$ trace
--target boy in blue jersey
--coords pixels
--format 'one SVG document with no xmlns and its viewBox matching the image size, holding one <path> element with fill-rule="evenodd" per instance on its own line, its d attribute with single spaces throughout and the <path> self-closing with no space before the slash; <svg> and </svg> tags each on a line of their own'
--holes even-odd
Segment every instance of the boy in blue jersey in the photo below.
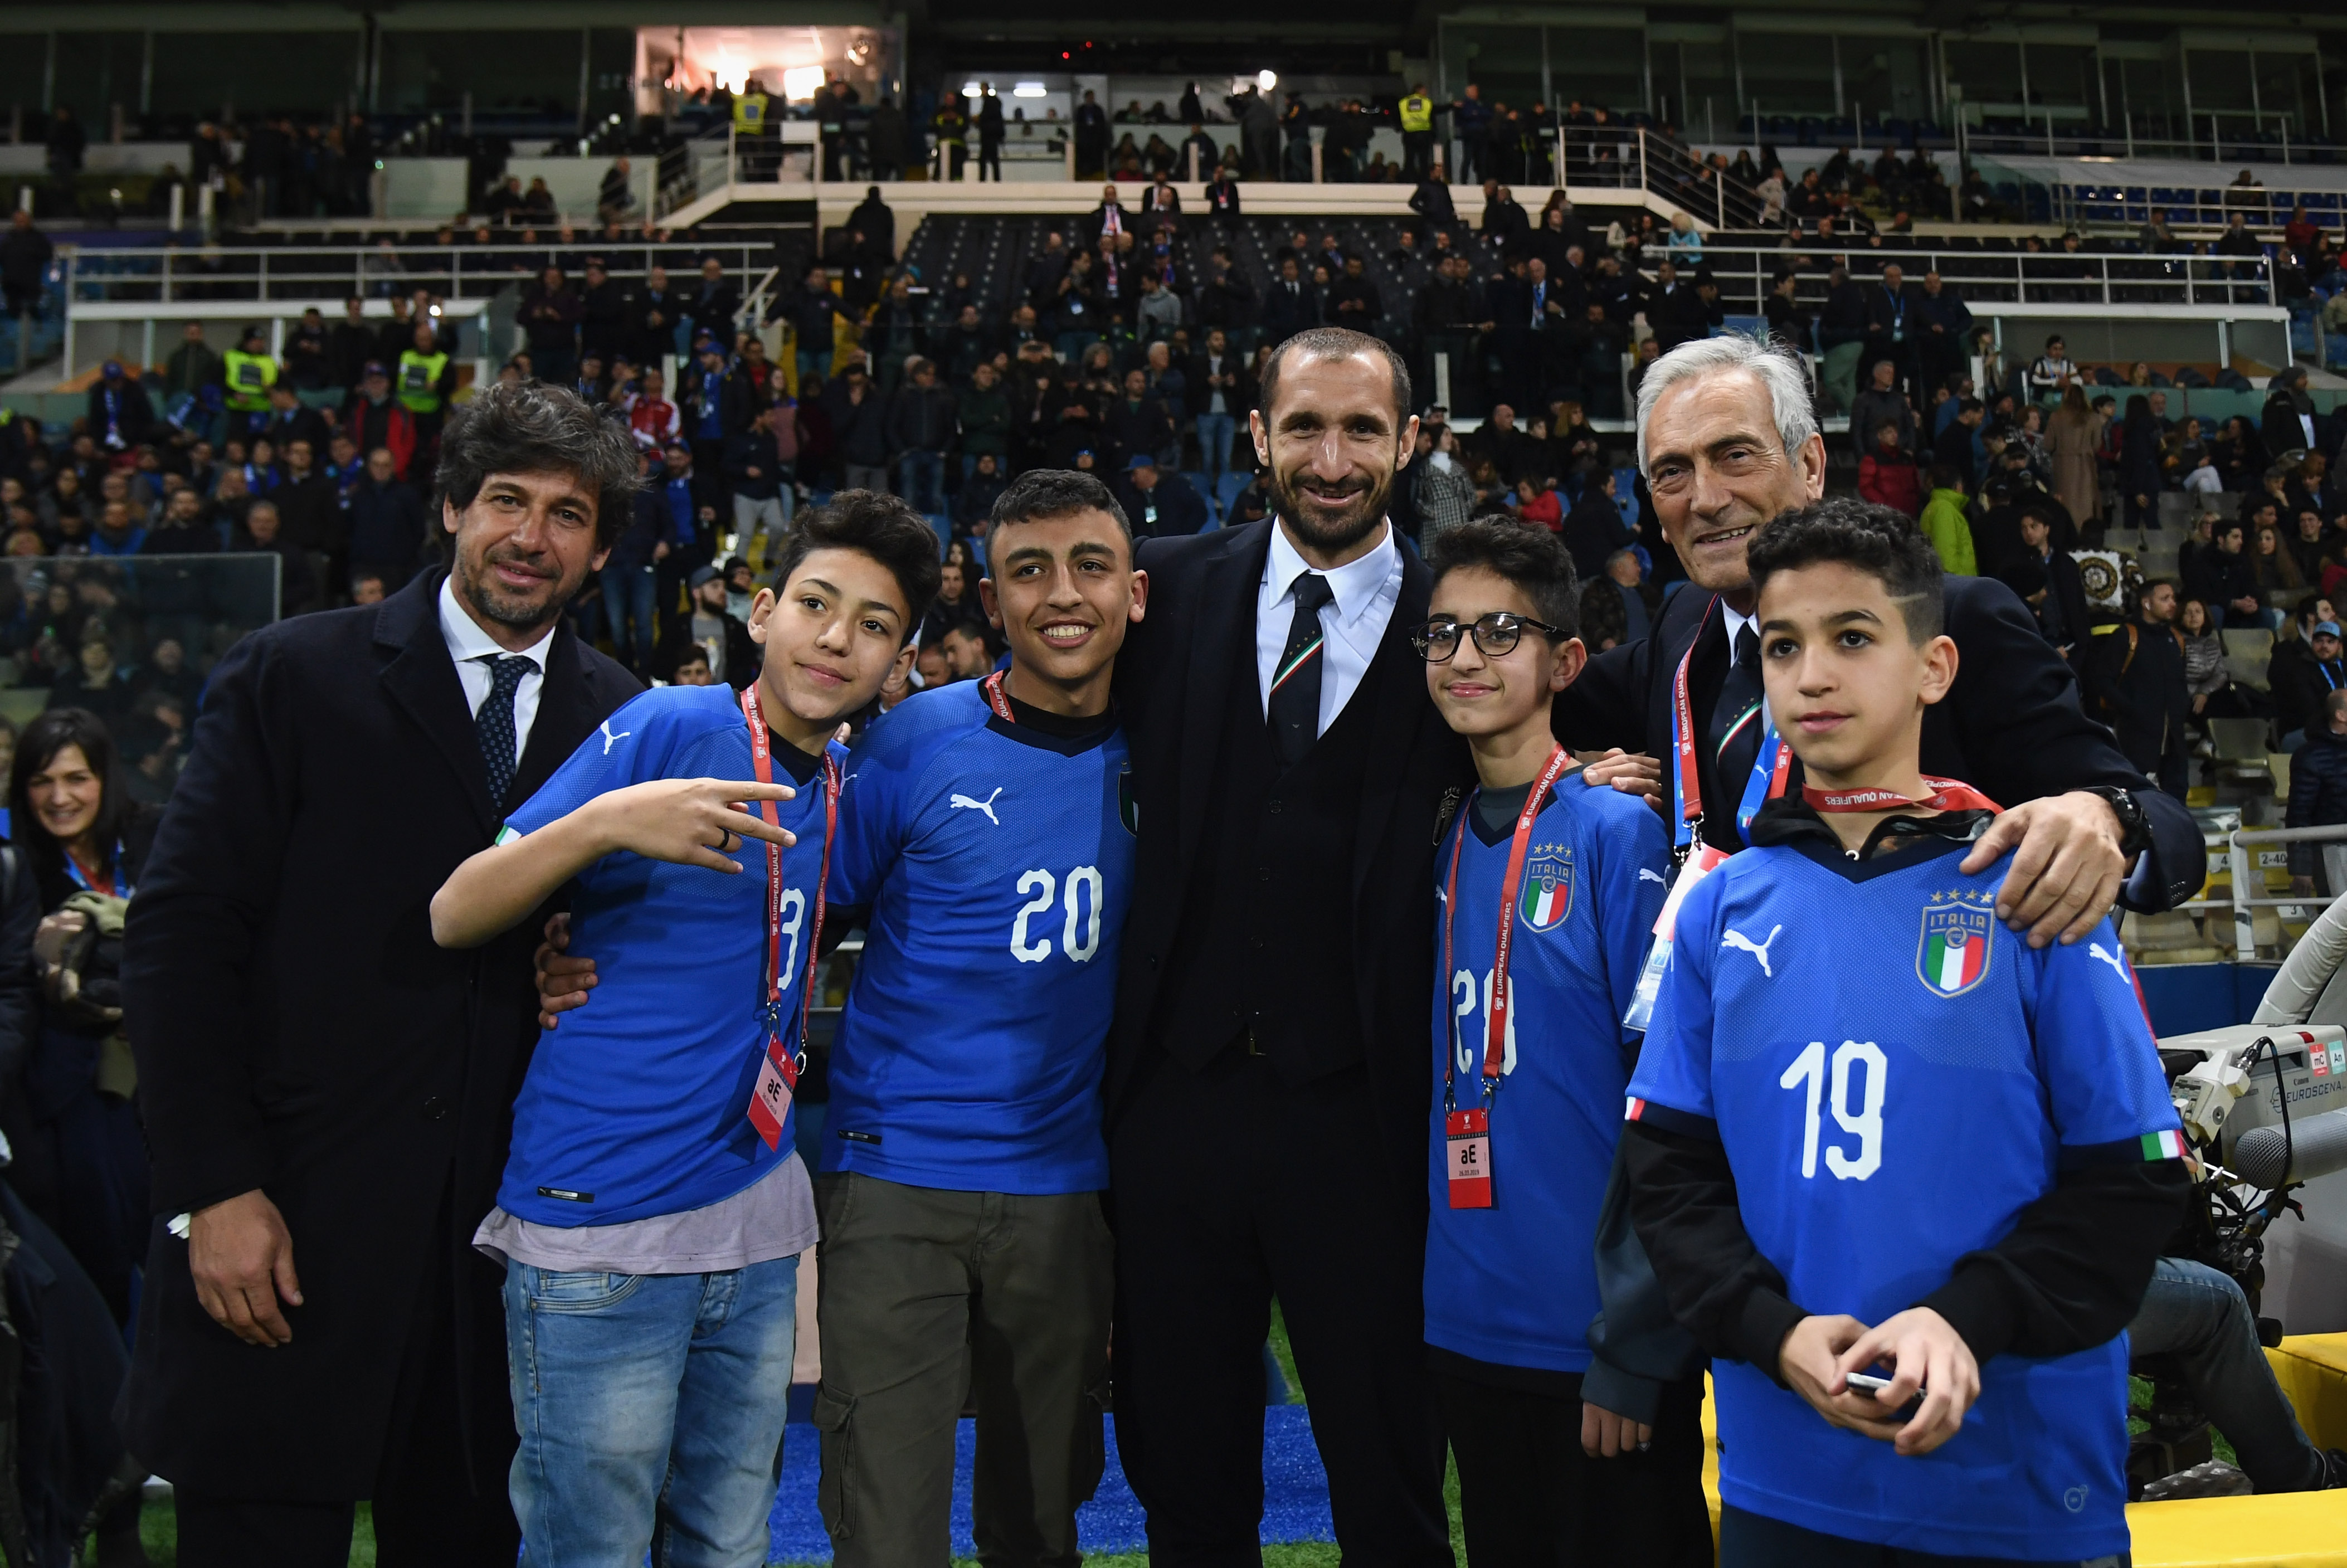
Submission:
<svg viewBox="0 0 2347 1568">
<path fill-rule="evenodd" d="M 434 937 L 446 948 L 485 942 L 570 885 L 569 950 L 597 960 L 599 1004 L 540 1040 L 516 1102 L 511 1150 L 497 1203 L 474 1240 L 505 1263 L 508 1357 L 520 1442 L 509 1485 L 531 1563 L 632 1568 L 657 1539 L 662 1562 L 763 1563 L 794 1353 L 797 1257 L 816 1237 L 811 1182 L 793 1145 L 792 1099 L 846 755 L 831 735 L 911 662 L 913 635 L 938 583 L 933 531 L 895 498 L 855 491 L 800 520 L 749 618 L 763 665 L 749 688 L 671 686 L 644 692 L 619 710 L 435 897 Z"/>
<path fill-rule="evenodd" d="M 822 1508 L 840 1568 L 897 1568 L 948 1561 L 956 1423 L 968 1398 L 978 1406 L 974 1522 L 979 1556 L 994 1563 L 1073 1563 L 1079 1556 L 1073 1514 L 1101 1475 L 1112 1255 L 1100 1197 L 1108 1177 L 1098 1100 L 1135 847 L 1122 735 L 1109 698 L 1115 655 L 1146 602 L 1124 514 L 1091 476 L 1047 469 L 1017 478 L 995 504 L 981 601 L 1010 643 L 1009 670 L 913 695 L 875 722 L 852 753 L 829 888 L 837 906 L 868 906 L 867 937 L 830 1062 L 820 1210 Z"/>
<path fill-rule="evenodd" d="M 2125 1561 L 2127 1325 L 2187 1187 L 2177 1121 L 2123 950 L 2107 919 L 2084 941 L 2032 949 L 1993 917 L 2002 862 L 1967 876 L 1959 865 L 1996 809 L 1963 784 L 1919 773 L 1922 714 L 1954 681 L 1957 650 L 1942 632 L 1941 566 L 1911 519 L 1887 508 L 1835 498 L 1778 518 L 1750 545 L 1766 698 L 1805 781 L 1753 819 L 1753 847 L 1674 895 L 1669 961 L 1628 1102 L 1625 1148 L 1635 1224 L 1676 1316 L 1716 1357 L 1724 1566 Z"/>
<path fill-rule="evenodd" d="M 1638 1037 L 1624 1028 L 1664 890 L 1669 843 L 1657 816 L 1642 800 L 1586 784 L 1550 733 L 1551 702 L 1584 663 L 1572 559 L 1554 535 L 1502 519 L 1472 521 L 1446 531 L 1430 551 L 1431 618 L 1414 632 L 1437 709 L 1471 747 L 1480 783 L 1436 856 L 1438 963 L 1424 1330 L 1460 1482 L 1467 1553 L 1478 1566 L 1576 1562 L 1708 1565 L 1712 1536 L 1701 1486 L 1700 1379 L 1660 1384 L 1594 1353 L 1590 1326 L 1601 1305 L 1595 1245 Z"/>
</svg>

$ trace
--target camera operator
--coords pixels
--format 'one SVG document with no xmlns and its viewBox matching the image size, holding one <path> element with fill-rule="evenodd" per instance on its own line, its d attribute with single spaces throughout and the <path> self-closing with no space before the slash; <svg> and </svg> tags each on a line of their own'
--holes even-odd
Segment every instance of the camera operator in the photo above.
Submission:
<svg viewBox="0 0 2347 1568">
<path fill-rule="evenodd" d="M 2181 1257 L 2159 1258 L 2145 1298 L 2127 1331 L 2132 1358 L 2163 1354 L 2174 1357 L 2189 1396 L 2232 1446 L 2240 1470 L 2260 1494 L 2347 1488 L 2347 1450 L 2317 1450 L 2308 1439 L 2267 1362 L 2246 1296 L 2233 1277 L 2205 1265 Z M 2146 1501 L 2196 1495 L 2196 1491 L 2167 1490 L 2157 1482 Z"/>
</svg>

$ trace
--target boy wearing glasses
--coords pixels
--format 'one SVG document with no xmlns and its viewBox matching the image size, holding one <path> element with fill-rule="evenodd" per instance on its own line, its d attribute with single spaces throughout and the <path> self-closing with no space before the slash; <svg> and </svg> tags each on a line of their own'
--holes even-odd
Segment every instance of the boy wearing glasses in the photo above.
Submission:
<svg viewBox="0 0 2347 1568">
<path fill-rule="evenodd" d="M 1438 849 L 1430 1204 L 1424 1285 L 1425 1336 L 1460 1480 L 1467 1553 L 1474 1563 L 1629 1562 L 1708 1564 L 1712 1547 L 1701 1487 L 1700 1383 L 1660 1384 L 1608 1363 L 1590 1331 L 1602 1302 L 1595 1245 L 1638 1037 L 1624 1027 L 1665 890 L 1669 847 L 1659 816 L 1637 798 L 1586 784 L 1550 731 L 1551 702 L 1583 668 L 1573 562 L 1555 536 L 1506 520 L 1475 520 L 1447 530 L 1430 549 L 1431 619 L 1413 633 L 1437 709 L 1471 746 L 1480 782 Z"/>
</svg>

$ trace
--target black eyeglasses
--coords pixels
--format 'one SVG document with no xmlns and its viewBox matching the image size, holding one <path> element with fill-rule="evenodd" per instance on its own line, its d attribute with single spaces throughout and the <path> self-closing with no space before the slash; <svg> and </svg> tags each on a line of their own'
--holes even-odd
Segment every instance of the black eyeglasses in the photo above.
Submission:
<svg viewBox="0 0 2347 1568">
<path fill-rule="evenodd" d="M 1525 628 L 1530 628 L 1555 639 L 1563 635 L 1561 629 L 1531 618 L 1496 610 L 1464 627 L 1484 656 L 1496 658 L 1506 655 L 1516 647 Z M 1457 651 L 1463 624 L 1453 618 L 1435 618 L 1410 630 L 1409 637 L 1414 649 L 1430 663 L 1447 662 Z"/>
</svg>

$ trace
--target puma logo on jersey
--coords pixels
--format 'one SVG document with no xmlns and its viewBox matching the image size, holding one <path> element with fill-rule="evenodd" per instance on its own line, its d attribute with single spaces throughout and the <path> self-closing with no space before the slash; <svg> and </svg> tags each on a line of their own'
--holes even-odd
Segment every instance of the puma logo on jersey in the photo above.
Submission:
<svg viewBox="0 0 2347 1568">
<path fill-rule="evenodd" d="M 1758 944 L 1732 928 L 1724 931 L 1722 949 L 1734 949 L 1749 953 L 1757 958 L 1765 977 L 1774 979 L 1768 950 L 1782 931 L 1781 924 L 1773 927 L 1768 938 Z"/>
<path fill-rule="evenodd" d="M 1641 867 L 1638 872 L 1638 879 L 1643 880 L 1652 880 L 1660 885 L 1666 885 L 1665 878 L 1657 872 L 1650 868 Z"/>
<path fill-rule="evenodd" d="M 2124 982 L 2128 978 L 2122 959 L 2117 954 L 2107 950 L 2098 942 L 2089 944 L 2089 952 L 2091 957 L 2110 966 Z"/>
<path fill-rule="evenodd" d="M 998 827 L 1001 825 L 993 809 L 993 804 L 1002 792 L 1002 786 L 999 786 L 985 801 L 979 801 L 969 795 L 957 793 L 949 796 L 949 809 L 969 809 L 981 812 Z"/>
<path fill-rule="evenodd" d="M 624 732 L 615 734 L 610 731 L 608 719 L 599 728 L 605 740 L 604 755 L 608 756 L 610 752 L 618 739 L 628 738 L 633 732 Z"/>
</svg>

